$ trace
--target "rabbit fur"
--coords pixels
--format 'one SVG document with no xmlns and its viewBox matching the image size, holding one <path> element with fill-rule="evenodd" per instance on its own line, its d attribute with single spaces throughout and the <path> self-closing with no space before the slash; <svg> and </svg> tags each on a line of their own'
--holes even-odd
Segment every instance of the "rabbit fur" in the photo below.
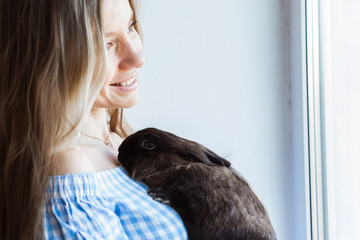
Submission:
<svg viewBox="0 0 360 240">
<path fill-rule="evenodd" d="M 170 206 L 177 211 L 184 223 L 190 240 L 276 240 L 276 236 L 268 215 L 263 205 L 252 190 L 247 182 L 230 166 L 230 162 L 216 154 L 212 151 L 197 143 L 177 136 L 171 133 L 154 128 L 147 128 L 131 135 L 125 139 L 119 148 L 118 160 L 131 177 L 138 181 L 143 181 L 149 188 L 148 194 L 157 200 Z"/>
</svg>

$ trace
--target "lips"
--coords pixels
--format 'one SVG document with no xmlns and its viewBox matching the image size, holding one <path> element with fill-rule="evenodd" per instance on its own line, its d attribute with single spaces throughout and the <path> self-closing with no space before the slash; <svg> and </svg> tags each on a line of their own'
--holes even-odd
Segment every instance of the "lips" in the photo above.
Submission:
<svg viewBox="0 0 360 240">
<path fill-rule="evenodd" d="M 138 83 L 137 75 L 127 80 L 121 82 L 110 84 L 110 88 L 111 87 L 116 90 L 120 91 L 124 91 L 127 92 L 132 91 L 136 89 L 137 89 Z"/>
<path fill-rule="evenodd" d="M 139 69 L 137 69 L 133 71 L 129 74 L 125 74 L 128 76 L 126 77 L 114 76 L 115 77 L 114 82 L 110 83 L 110 86 L 121 86 L 123 87 L 131 85 L 136 79 L 138 74 L 139 74 Z M 118 82 L 115 82 L 117 78 Z M 119 78 L 120 77 L 120 80 L 118 80 Z"/>
<path fill-rule="evenodd" d="M 136 80 L 136 76 L 135 76 L 130 79 L 129 80 L 116 83 L 110 84 L 112 86 L 120 86 L 125 87 L 129 86 Z"/>
<path fill-rule="evenodd" d="M 125 78 L 123 78 L 123 79 L 119 81 L 114 83 L 109 83 L 110 87 L 119 91 L 126 91 L 126 92 L 135 90 L 136 88 L 137 90 L 138 82 L 138 75 L 139 71 L 137 70 L 133 72 L 132 75 L 127 75 L 131 77 Z"/>
</svg>

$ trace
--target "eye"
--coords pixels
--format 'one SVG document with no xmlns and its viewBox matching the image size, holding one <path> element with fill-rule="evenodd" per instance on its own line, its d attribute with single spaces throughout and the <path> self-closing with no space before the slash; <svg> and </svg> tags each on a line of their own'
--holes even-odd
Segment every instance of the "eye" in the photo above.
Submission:
<svg viewBox="0 0 360 240">
<path fill-rule="evenodd" d="M 115 45 L 114 42 L 110 42 L 106 43 L 106 48 L 109 49 Z"/>
<path fill-rule="evenodd" d="M 137 22 L 135 21 L 134 21 L 129 25 L 128 32 L 131 32 L 135 30 L 135 26 Z"/>
<path fill-rule="evenodd" d="M 149 150 L 151 150 L 155 148 L 156 146 L 154 143 L 146 139 L 142 141 L 141 146 L 146 149 Z"/>
</svg>

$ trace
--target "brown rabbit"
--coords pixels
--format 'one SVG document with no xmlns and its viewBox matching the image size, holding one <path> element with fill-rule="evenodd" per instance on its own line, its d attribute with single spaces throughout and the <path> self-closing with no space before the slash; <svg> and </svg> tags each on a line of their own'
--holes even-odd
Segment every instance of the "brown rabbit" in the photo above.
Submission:
<svg viewBox="0 0 360 240">
<path fill-rule="evenodd" d="M 245 180 L 230 166 L 230 162 L 220 157 L 210 150 L 195 142 L 184 139 L 170 133 L 153 128 L 147 128 L 129 136 L 123 142 L 119 148 L 118 159 L 130 176 L 136 180 L 143 181 L 149 188 L 148 194 L 155 199 L 169 205 L 179 213 L 188 231 L 189 239 L 196 240 L 276 240 L 276 236 L 265 208 Z"/>
</svg>

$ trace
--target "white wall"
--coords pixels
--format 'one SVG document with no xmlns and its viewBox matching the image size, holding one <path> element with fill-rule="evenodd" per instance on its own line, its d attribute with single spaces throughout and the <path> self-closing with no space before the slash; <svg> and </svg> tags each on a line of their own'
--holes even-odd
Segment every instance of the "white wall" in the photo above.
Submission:
<svg viewBox="0 0 360 240">
<path fill-rule="evenodd" d="M 279 240 L 295 239 L 293 195 L 294 195 L 292 172 L 293 164 L 291 158 L 290 46 L 288 0 L 258 0 L 254 1 L 236 0 L 147 0 L 141 2 L 140 17 L 144 35 L 144 50 L 147 61 L 140 76 L 141 101 L 133 108 L 125 111 L 126 116 L 135 129 L 153 126 L 199 142 L 230 160 L 235 168 L 244 175 L 266 207 L 269 213 Z"/>
</svg>

